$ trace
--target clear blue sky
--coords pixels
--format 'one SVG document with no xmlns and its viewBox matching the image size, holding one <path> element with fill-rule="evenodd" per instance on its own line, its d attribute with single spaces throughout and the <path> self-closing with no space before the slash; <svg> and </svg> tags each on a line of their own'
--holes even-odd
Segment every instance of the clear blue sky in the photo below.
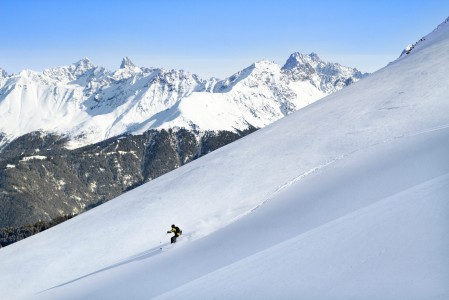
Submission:
<svg viewBox="0 0 449 300">
<path fill-rule="evenodd" d="M 397 57 L 405 46 L 413 43 L 431 31 L 449 16 L 449 0 L 410 0 L 406 1 L 382 0 L 303 0 L 229 0 L 225 1 L 179 0 L 138 1 L 92 0 L 0 0 L 0 20 L 2 27 L 0 38 L 0 67 L 11 73 L 26 69 L 41 71 L 46 68 L 70 64 L 84 57 L 90 58 L 94 64 L 113 70 L 118 68 L 123 57 L 128 56 L 138 66 L 184 69 L 206 78 L 211 76 L 226 77 L 258 60 L 267 59 L 283 65 L 291 53 L 298 51 L 307 53 L 316 52 L 322 59 L 356 67 L 363 71 L 375 71 Z"/>
</svg>

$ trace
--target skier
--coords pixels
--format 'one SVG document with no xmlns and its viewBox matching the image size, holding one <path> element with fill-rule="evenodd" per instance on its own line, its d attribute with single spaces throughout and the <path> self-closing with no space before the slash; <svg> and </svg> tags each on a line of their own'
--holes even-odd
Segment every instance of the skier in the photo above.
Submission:
<svg viewBox="0 0 449 300">
<path fill-rule="evenodd" d="M 173 224 L 173 225 L 170 226 L 172 227 L 170 231 L 167 231 L 167 233 L 174 233 L 174 236 L 171 237 L 171 242 L 172 244 L 177 242 L 176 241 L 177 237 L 179 237 L 182 233 L 182 232 L 179 227 L 178 227 Z"/>
</svg>

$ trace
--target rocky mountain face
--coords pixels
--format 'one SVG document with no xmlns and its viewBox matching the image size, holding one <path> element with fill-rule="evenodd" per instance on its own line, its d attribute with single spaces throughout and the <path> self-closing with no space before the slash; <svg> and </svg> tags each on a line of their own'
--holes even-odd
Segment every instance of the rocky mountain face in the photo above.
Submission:
<svg viewBox="0 0 449 300">
<path fill-rule="evenodd" d="M 268 61 L 258 62 L 224 80 L 213 78 L 205 80 L 185 71 L 138 67 L 125 57 L 117 71 L 109 71 L 85 58 L 70 66 L 48 69 L 43 72 L 23 71 L 17 75 L 9 75 L 0 69 L 0 226 L 18 226 L 42 220 L 47 221 L 59 216 L 79 213 L 113 198 L 128 190 L 157 177 L 275 121 L 305 106 L 366 76 L 355 69 L 321 61 L 316 54 L 293 53 L 283 67 Z"/>
<path fill-rule="evenodd" d="M 322 61 L 315 52 L 308 55 L 300 53 L 294 53 L 289 58 L 283 67 L 283 69 L 288 77 L 295 81 L 307 81 L 314 85 L 317 88 L 328 94 L 339 90 L 362 78 L 367 75 L 353 68 L 343 66 L 337 63 L 331 63 Z"/>
</svg>

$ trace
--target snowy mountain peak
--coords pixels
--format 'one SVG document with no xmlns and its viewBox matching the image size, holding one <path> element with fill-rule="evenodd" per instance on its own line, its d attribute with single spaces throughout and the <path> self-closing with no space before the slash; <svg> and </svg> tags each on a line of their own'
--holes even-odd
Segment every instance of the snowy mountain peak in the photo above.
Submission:
<svg viewBox="0 0 449 300">
<path fill-rule="evenodd" d="M 57 81 L 64 82 L 70 82 L 79 79 L 83 77 L 88 77 L 92 76 L 97 69 L 105 70 L 96 66 L 87 58 L 84 58 L 68 66 L 52 68 L 43 71 L 43 74 Z"/>
<path fill-rule="evenodd" d="M 291 54 L 287 61 L 283 67 L 283 69 L 290 70 L 303 67 L 305 65 L 310 64 L 311 66 L 315 66 L 319 63 L 322 62 L 321 60 L 316 53 L 305 54 L 298 52 L 294 52 L 296 53 Z"/>
<path fill-rule="evenodd" d="M 92 71 L 92 70 L 97 68 L 88 58 L 84 58 L 73 64 L 68 67 L 69 72 L 70 72 L 77 78 L 83 75 L 87 72 Z"/>
<path fill-rule="evenodd" d="M 128 57 L 124 57 L 122 60 L 120 67 L 120 69 L 132 69 L 137 67 Z"/>
<path fill-rule="evenodd" d="M 266 60 L 260 60 L 262 61 L 258 61 L 251 65 L 252 68 L 255 69 L 262 69 L 272 68 L 279 69 L 279 65 L 272 61 Z"/>
<path fill-rule="evenodd" d="M 314 60 L 320 61 L 321 60 L 317 54 L 313 52 L 309 54 L 309 58 L 310 57 Z"/>
<path fill-rule="evenodd" d="M 0 79 L 5 78 L 8 76 L 7 72 L 1 68 L 0 69 Z"/>
<path fill-rule="evenodd" d="M 267 72 L 270 73 L 282 73 L 281 68 L 279 65 L 272 61 L 266 60 L 262 60 L 254 63 L 250 66 L 245 69 L 241 72 L 239 72 L 240 76 L 247 77 L 251 75 L 252 76 L 259 76 L 259 74 L 262 74 Z"/>
<path fill-rule="evenodd" d="M 231 81 L 236 81 L 233 78 L 240 80 L 249 76 L 261 73 L 268 71 L 281 72 L 281 69 L 279 65 L 271 61 L 266 60 L 262 60 L 254 63 L 248 67 L 230 77 Z"/>
<path fill-rule="evenodd" d="M 297 52 L 291 55 L 282 68 L 283 71 L 294 81 L 308 81 L 321 90 L 327 93 L 334 92 L 368 75 L 367 74 L 363 74 L 355 68 L 343 66 L 338 63 L 323 62 L 316 53 L 305 54 Z"/>
<path fill-rule="evenodd" d="M 255 88 L 266 84 L 271 85 L 268 83 L 272 81 L 266 77 L 277 77 L 282 76 L 282 71 L 279 65 L 271 61 L 266 60 L 262 60 L 254 63 L 248 67 L 240 71 L 225 79 L 218 82 L 214 87 L 214 93 L 225 93 L 229 92 L 233 90 L 238 93 L 239 89 L 246 87 L 247 88 Z M 236 86 L 240 86 L 241 87 L 236 89 Z"/>
<path fill-rule="evenodd" d="M 139 73 L 145 72 L 148 73 L 152 71 L 151 69 L 143 68 L 141 68 L 137 66 L 131 61 L 129 57 L 124 57 L 122 60 L 121 64 L 119 69 L 114 72 L 114 77 L 117 79 L 123 79 L 132 77 Z"/>
<path fill-rule="evenodd" d="M 81 59 L 77 62 L 72 65 L 75 66 L 76 69 L 81 70 L 88 70 L 94 68 L 94 66 L 90 59 L 86 57 L 82 59 Z"/>
</svg>

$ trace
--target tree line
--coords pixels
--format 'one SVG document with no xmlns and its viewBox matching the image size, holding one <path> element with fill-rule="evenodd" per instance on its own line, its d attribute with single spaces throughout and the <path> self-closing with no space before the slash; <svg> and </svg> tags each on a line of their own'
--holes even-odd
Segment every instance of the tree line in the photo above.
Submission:
<svg viewBox="0 0 449 300">
<path fill-rule="evenodd" d="M 0 228 L 0 248 L 5 247 L 16 242 L 48 229 L 74 217 L 76 215 L 62 215 L 64 216 L 59 216 L 55 218 L 50 221 L 39 221 L 33 224 L 28 224 L 23 226 L 17 227 L 6 227 Z"/>
</svg>

